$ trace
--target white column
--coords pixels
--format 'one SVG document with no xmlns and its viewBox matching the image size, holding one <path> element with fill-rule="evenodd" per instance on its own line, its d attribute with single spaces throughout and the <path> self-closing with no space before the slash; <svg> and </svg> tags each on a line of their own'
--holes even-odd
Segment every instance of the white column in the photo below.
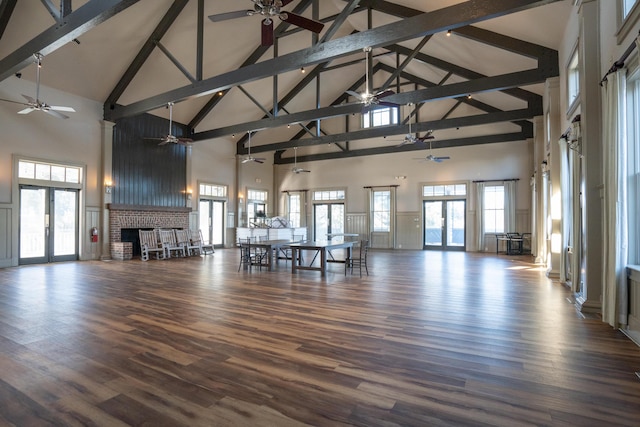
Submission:
<svg viewBox="0 0 640 427">
<path fill-rule="evenodd" d="M 582 285 L 576 301 L 582 312 L 593 312 L 601 310 L 603 252 L 602 247 L 602 192 L 603 188 L 601 127 L 602 113 L 601 89 L 599 83 L 601 78 L 599 33 L 600 35 L 599 8 L 600 2 L 593 0 L 583 0 L 580 9 L 580 87 L 581 129 L 584 159 L 584 224 L 583 228 L 584 244 Z"/>
<path fill-rule="evenodd" d="M 543 190 L 544 180 L 543 178 L 546 170 L 543 170 L 543 162 L 546 162 L 544 146 L 544 121 L 542 116 L 533 117 L 534 129 L 534 160 L 535 170 L 534 174 L 536 194 L 536 203 L 534 216 L 536 223 L 534 239 L 535 243 L 532 247 L 532 252 L 535 257 L 535 262 L 539 264 L 546 263 L 546 243 L 545 220 L 546 216 Z"/>
<path fill-rule="evenodd" d="M 109 210 L 108 206 L 112 201 L 112 193 L 106 189 L 110 185 L 112 189 L 115 184 L 113 179 L 112 164 L 113 142 L 113 129 L 115 123 L 108 121 L 101 121 L 101 153 L 102 157 L 101 168 L 101 176 L 103 177 L 102 190 L 103 196 L 101 200 L 101 227 L 99 240 L 102 242 L 100 256 L 101 259 L 111 259 L 110 244 Z"/>
<path fill-rule="evenodd" d="M 563 250 L 562 243 L 562 224 L 561 167 L 560 150 L 557 142 L 561 135 L 560 90 L 559 77 L 548 79 L 545 83 L 544 101 L 545 109 L 545 116 L 549 119 L 544 124 L 546 129 L 545 136 L 548 152 L 549 184 L 548 203 L 550 224 L 549 236 L 550 240 L 548 248 L 549 252 L 547 271 L 547 276 L 551 278 L 560 278 L 560 268 Z"/>
</svg>

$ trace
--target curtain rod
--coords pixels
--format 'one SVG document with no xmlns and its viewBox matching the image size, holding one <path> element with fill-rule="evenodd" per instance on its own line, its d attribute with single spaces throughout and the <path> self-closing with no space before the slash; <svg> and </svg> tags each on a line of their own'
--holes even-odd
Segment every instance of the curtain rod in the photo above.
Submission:
<svg viewBox="0 0 640 427">
<path fill-rule="evenodd" d="M 378 188 L 395 188 L 400 186 L 397 184 L 393 184 L 395 185 L 388 185 L 370 186 L 366 186 L 362 187 L 365 189 Z"/>
<path fill-rule="evenodd" d="M 614 63 L 604 76 L 600 82 L 601 87 L 607 79 L 607 75 L 614 73 L 620 69 L 624 67 L 626 60 L 636 47 L 636 40 L 634 40 L 618 60 L 614 62 Z M 640 38 L 640 31 L 639 36 Z"/>
<path fill-rule="evenodd" d="M 492 182 L 500 182 L 517 181 L 521 180 L 518 178 L 511 178 L 513 179 L 491 180 L 475 180 L 471 182 L 473 183 Z"/>
<path fill-rule="evenodd" d="M 285 193 L 303 192 L 307 192 L 310 190 L 306 189 L 302 189 L 300 190 L 283 190 L 280 192 Z"/>
</svg>

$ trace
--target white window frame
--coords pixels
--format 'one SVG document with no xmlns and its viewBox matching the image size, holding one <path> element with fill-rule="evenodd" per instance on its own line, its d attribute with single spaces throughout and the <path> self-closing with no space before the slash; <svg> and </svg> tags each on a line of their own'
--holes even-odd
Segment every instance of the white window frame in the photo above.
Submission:
<svg viewBox="0 0 640 427">
<path fill-rule="evenodd" d="M 385 106 L 387 107 L 376 107 L 362 114 L 362 128 L 376 127 L 394 125 L 398 123 L 398 119 L 399 111 L 398 107 Z"/>
<path fill-rule="evenodd" d="M 640 0 L 618 0 L 617 4 L 618 12 L 617 10 L 618 31 L 616 35 L 618 44 L 622 43 L 633 28 L 640 18 Z"/>
<path fill-rule="evenodd" d="M 566 67 L 567 91 L 567 104 L 568 106 L 567 117 L 572 116 L 580 103 L 580 67 L 579 44 L 578 42 L 573 50 Z"/>
<path fill-rule="evenodd" d="M 287 195 L 287 199 L 288 219 L 292 227 L 297 228 L 301 227 L 302 221 L 302 215 L 303 197 L 304 193 L 300 192 L 292 192 Z M 293 202 L 296 198 L 298 202 Z"/>
<path fill-rule="evenodd" d="M 505 232 L 505 221 L 506 209 L 504 201 L 505 199 L 504 195 L 505 189 L 504 184 L 486 184 L 484 190 L 484 208 L 483 217 L 485 234 L 499 234 Z M 497 193 L 499 187 L 501 190 L 502 197 L 494 197 L 495 203 L 491 206 L 487 201 L 487 193 L 491 191 Z M 493 227 L 488 227 L 488 221 L 490 217 L 489 212 L 493 212 Z M 499 223 L 497 214 L 501 212 L 502 221 Z"/>
<path fill-rule="evenodd" d="M 628 176 L 627 201 L 628 210 L 627 215 L 629 219 L 628 224 L 628 264 L 640 264 L 640 225 L 632 218 L 637 218 L 640 213 L 640 197 L 637 192 L 640 191 L 640 123 L 637 121 L 640 120 L 640 67 L 636 59 L 627 79 L 627 136 L 627 172 Z"/>
<path fill-rule="evenodd" d="M 372 210 L 372 232 L 391 232 L 391 211 L 392 197 L 391 190 L 385 189 L 376 190 L 374 189 L 371 196 L 372 204 L 371 208 Z"/>
</svg>

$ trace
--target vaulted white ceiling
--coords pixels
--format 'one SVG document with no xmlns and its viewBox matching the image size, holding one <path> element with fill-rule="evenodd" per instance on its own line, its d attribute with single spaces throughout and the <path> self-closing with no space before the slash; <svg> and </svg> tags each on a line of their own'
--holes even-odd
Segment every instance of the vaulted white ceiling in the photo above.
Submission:
<svg viewBox="0 0 640 427">
<path fill-rule="evenodd" d="M 192 123 L 213 95 L 202 96 L 188 89 L 217 76 L 231 75 L 231 81 L 243 81 L 242 65 L 260 45 L 260 17 L 251 16 L 213 23 L 206 16 L 253 7 L 252 0 L 225 0 L 207 1 L 189 0 L 184 6 L 117 100 L 117 106 L 152 105 L 151 98 L 178 90 L 189 95 L 175 101 L 172 119 L 185 124 Z M 69 42 L 45 55 L 41 75 L 43 90 L 50 87 L 101 102 L 107 100 L 169 10 L 181 0 L 140 0 L 78 36 L 77 42 Z M 364 1 L 339 27 L 329 41 L 350 40 L 348 35 L 402 22 L 414 22 L 386 12 L 398 6 L 426 13 L 424 22 L 427 27 L 437 27 L 438 21 L 429 21 L 429 16 L 446 7 L 475 8 L 468 16 L 482 15 L 471 27 L 552 50 L 558 50 L 566 21 L 573 8 L 571 1 L 531 1 L 497 0 L 493 2 L 437 0 L 427 2 L 418 0 Z M 310 31 L 290 31 L 276 41 L 277 54 L 271 46 L 256 61 L 264 66 L 266 77 L 252 78 L 239 84 L 233 84 L 217 104 L 194 124 L 195 135 L 212 130 L 219 130 L 215 137 L 227 136 L 241 123 L 264 124 L 265 112 L 274 108 L 274 86 L 279 103 L 304 77 L 299 68 L 311 71 L 319 61 L 307 64 L 304 58 L 295 67 L 275 65 L 272 61 L 300 51 L 311 52 L 314 40 Z M 538 60 L 455 32 L 458 27 L 463 31 L 466 23 L 456 21 L 453 36 L 448 37 L 445 30 L 435 32 L 403 71 L 421 81 L 450 84 L 470 82 L 470 77 L 447 71 L 428 59 L 434 58 L 481 76 L 498 76 L 536 68 Z M 326 71 L 301 90 L 284 106 L 278 106 L 280 116 L 327 108 L 365 74 L 363 46 L 352 46 L 351 53 L 331 58 Z M 22 0 L 15 3 L 12 13 L 4 13 L 8 20 L 0 39 L 0 74 L 12 56 L 53 26 L 64 28 L 64 18 L 57 22 L 45 5 L 58 9 L 60 3 L 49 0 Z M 464 118 L 489 112 L 449 96 L 424 103 L 419 113 L 419 122 L 433 122 L 449 118 Z M 373 49 L 373 64 L 382 69 L 372 77 L 374 88 L 382 85 L 422 39 L 424 33 L 396 43 L 409 51 L 397 54 L 384 45 Z M 465 121 L 463 134 L 455 127 L 437 131 L 437 140 L 518 132 L 519 128 L 511 119 L 475 126 Z M 527 108 L 527 101 L 497 90 L 483 90 L 473 94 L 473 98 L 498 112 Z M 311 19 L 314 13 L 321 20 L 339 15 L 350 2 L 346 0 L 311 1 L 301 14 Z M 255 137 L 256 145 L 283 143 L 294 137 L 301 127 L 279 124 Z M 345 118 L 328 118 L 320 124 L 325 136 L 346 134 Z M 405 75 L 390 86 L 397 92 L 406 93 L 426 88 Z M 484 18 L 485 3 L 488 9 L 523 4 L 526 10 Z M 376 134 L 352 144 L 354 148 L 373 148 L 386 145 Z M 341 140 L 338 144 L 324 144 L 312 152 L 344 153 L 351 147 Z M 199 77 L 197 41 L 200 4 L 202 8 L 202 69 Z M 72 14 L 95 6 L 98 0 L 72 1 Z M 35 81 L 35 63 L 19 69 L 23 79 Z M 542 84 L 535 83 L 518 86 L 533 94 L 542 95 Z M 152 114 L 169 117 L 166 108 L 148 108 Z M 296 0 L 282 8 L 291 12 L 305 1 Z M 389 136 L 402 137 L 404 129 L 390 129 Z M 310 142 L 314 137 L 307 131 L 301 138 Z M 332 21 L 327 21 L 321 36 L 331 28 Z M 411 110 L 405 106 L 402 110 L 404 118 Z M 179 67 L 197 81 L 192 82 Z M 277 81 L 270 73 L 276 71 Z M 532 3 L 538 7 L 527 8 Z M 390 30 L 401 28 L 398 24 Z"/>
</svg>

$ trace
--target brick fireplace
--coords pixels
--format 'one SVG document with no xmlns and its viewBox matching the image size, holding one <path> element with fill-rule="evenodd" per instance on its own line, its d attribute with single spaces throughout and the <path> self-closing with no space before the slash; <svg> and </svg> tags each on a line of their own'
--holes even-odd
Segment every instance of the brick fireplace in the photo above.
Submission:
<svg viewBox="0 0 640 427">
<path fill-rule="evenodd" d="M 124 260 L 132 259 L 133 255 L 133 243 L 122 241 L 122 232 L 124 228 L 128 231 L 132 229 L 145 229 L 164 228 L 189 229 L 189 215 L 192 208 L 162 207 L 131 205 L 123 205 L 109 204 L 109 236 L 111 256 L 113 259 Z"/>
</svg>

